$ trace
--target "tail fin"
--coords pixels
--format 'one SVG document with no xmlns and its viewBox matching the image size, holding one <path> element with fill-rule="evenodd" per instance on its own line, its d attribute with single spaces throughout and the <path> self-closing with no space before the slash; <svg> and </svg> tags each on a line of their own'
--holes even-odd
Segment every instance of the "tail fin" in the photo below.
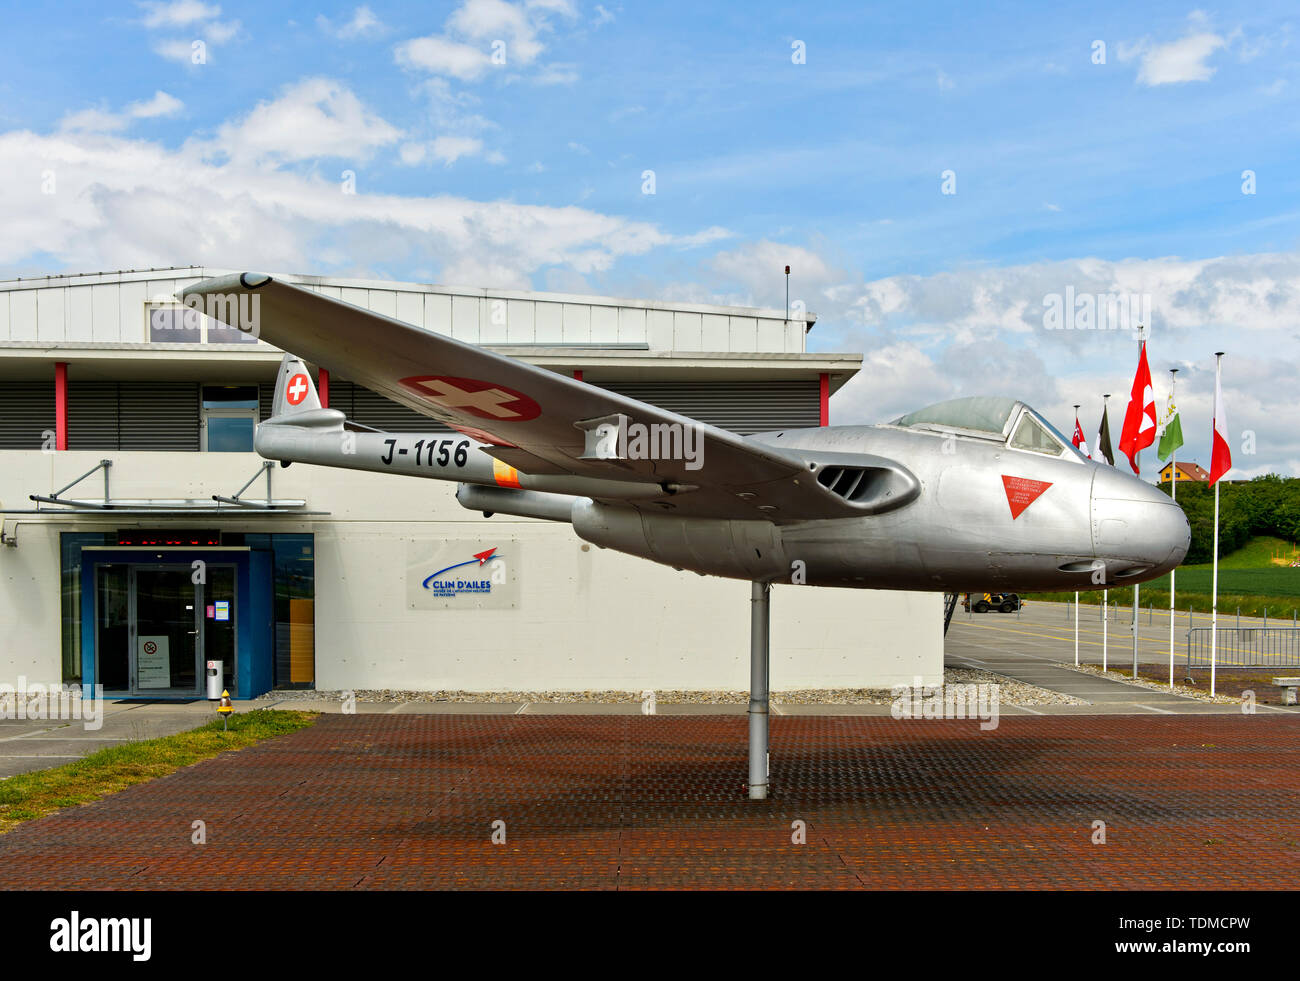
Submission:
<svg viewBox="0 0 1300 981">
<path fill-rule="evenodd" d="M 286 353 L 282 359 L 277 377 L 271 418 L 275 419 L 320 409 L 321 405 L 316 387 L 303 361 L 294 355 Z"/>
</svg>

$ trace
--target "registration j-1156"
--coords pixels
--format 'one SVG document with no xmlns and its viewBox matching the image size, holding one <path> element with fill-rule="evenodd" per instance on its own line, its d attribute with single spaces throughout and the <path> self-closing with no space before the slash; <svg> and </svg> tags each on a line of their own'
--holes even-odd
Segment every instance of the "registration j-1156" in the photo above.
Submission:
<svg viewBox="0 0 1300 981">
<path fill-rule="evenodd" d="M 384 439 L 386 451 L 380 458 L 381 464 L 392 465 L 395 456 L 405 456 L 413 450 L 416 465 L 447 467 L 453 463 L 457 467 L 464 467 L 467 463 L 470 444 L 468 440 L 444 439 L 418 440 L 411 448 L 398 446 L 398 439 Z"/>
</svg>

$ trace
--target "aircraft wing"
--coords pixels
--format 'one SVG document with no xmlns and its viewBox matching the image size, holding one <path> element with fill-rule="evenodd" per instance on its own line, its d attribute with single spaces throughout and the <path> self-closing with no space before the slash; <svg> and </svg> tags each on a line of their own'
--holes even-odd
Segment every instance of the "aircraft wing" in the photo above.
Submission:
<svg viewBox="0 0 1300 981">
<path fill-rule="evenodd" d="M 486 349 L 398 321 L 263 274 L 246 273 L 204 281 L 183 291 L 186 298 L 203 296 L 207 315 L 245 330 L 234 315 L 245 295 L 244 309 L 254 311 L 253 331 L 262 339 L 484 442 L 492 455 L 526 473 L 568 474 L 664 485 L 663 498 L 620 502 L 632 507 L 698 517 L 771 520 L 777 523 L 854 516 L 881 510 L 863 495 L 845 495 L 847 483 L 837 477 L 838 492 L 819 483 L 817 468 L 797 452 L 787 454 L 735 434 Z M 637 433 L 650 433 L 657 425 L 662 438 L 657 448 L 636 443 Z M 621 442 L 612 436 L 621 424 L 630 437 Z M 675 427 L 682 437 L 664 453 Z M 889 461 L 878 461 L 888 469 L 912 477 Z"/>
</svg>

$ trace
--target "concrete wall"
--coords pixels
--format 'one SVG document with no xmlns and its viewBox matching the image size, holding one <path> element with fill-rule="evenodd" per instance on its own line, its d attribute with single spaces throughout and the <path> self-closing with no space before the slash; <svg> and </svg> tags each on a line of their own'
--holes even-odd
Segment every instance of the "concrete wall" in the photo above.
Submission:
<svg viewBox="0 0 1300 981">
<path fill-rule="evenodd" d="M 454 484 L 408 477 L 357 473 L 298 465 L 274 471 L 275 497 L 305 498 L 312 509 L 330 511 L 330 517 L 310 519 L 181 520 L 180 525 L 238 531 L 312 531 L 316 537 L 316 683 L 318 688 L 513 690 L 748 689 L 748 583 L 695 576 L 583 543 L 568 525 L 467 513 L 453 499 Z M 822 589 L 781 585 L 773 592 L 772 685 L 774 689 L 872 687 L 939 679 L 942 671 L 941 599 L 938 594 Z M 60 673 L 58 531 L 107 530 L 142 522 L 7 517 L 4 530 L 18 536 L 17 548 L 0 548 L 0 680 L 58 681 Z M 209 498 L 212 493 L 231 494 L 261 465 L 256 455 L 0 451 L 0 506 L 27 507 L 29 493 L 49 493 L 106 458 L 112 458 L 113 497 Z M 407 540 L 478 539 L 520 542 L 520 603 L 512 610 L 410 610 L 406 598 Z M 103 484 L 98 474 L 66 495 L 99 498 Z"/>
</svg>

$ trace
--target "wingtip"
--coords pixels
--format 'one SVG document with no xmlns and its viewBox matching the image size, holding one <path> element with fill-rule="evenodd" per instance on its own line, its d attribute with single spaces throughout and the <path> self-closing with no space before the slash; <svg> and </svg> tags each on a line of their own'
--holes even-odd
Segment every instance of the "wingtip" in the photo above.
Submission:
<svg viewBox="0 0 1300 981">
<path fill-rule="evenodd" d="M 194 294 L 203 295 L 236 291 L 240 289 L 249 290 L 257 290 L 273 281 L 271 275 L 254 272 L 244 272 L 237 274 L 231 274 L 201 281 L 190 286 L 180 292 L 182 297 Z"/>
</svg>

